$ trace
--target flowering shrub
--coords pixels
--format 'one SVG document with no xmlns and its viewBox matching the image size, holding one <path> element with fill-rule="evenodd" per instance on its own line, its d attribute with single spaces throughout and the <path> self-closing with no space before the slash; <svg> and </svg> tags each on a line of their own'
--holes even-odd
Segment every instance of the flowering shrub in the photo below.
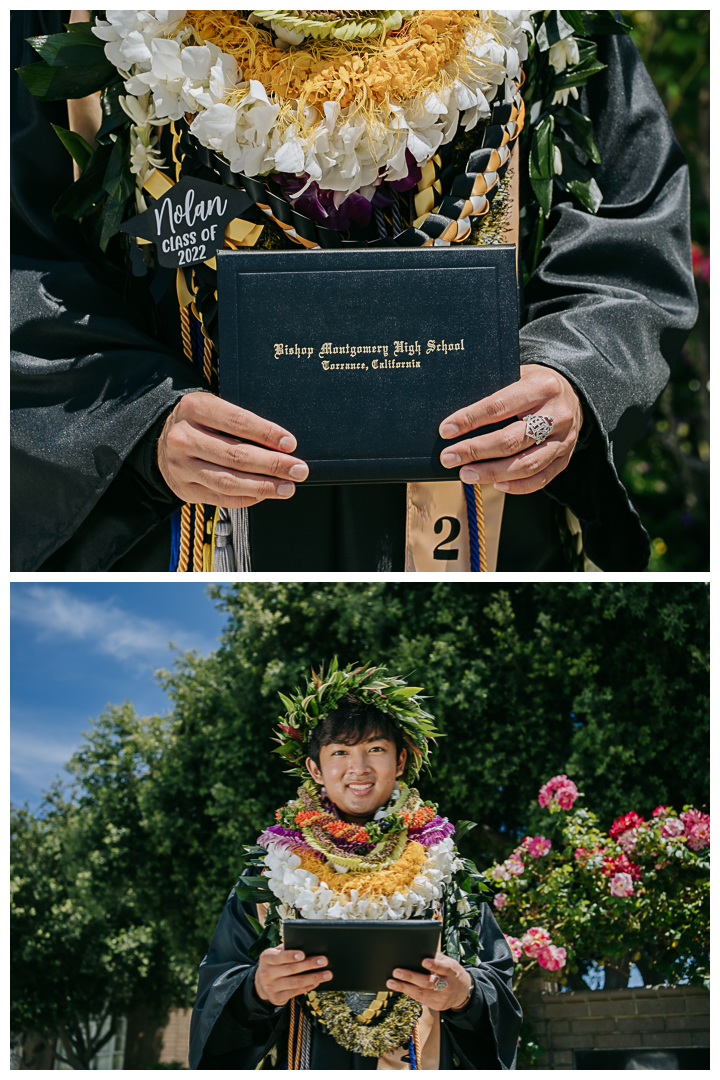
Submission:
<svg viewBox="0 0 720 1080">
<path fill-rule="evenodd" d="M 678 814 L 672 806 L 657 806 L 648 821 L 633 809 L 617 818 L 607 832 L 600 831 L 595 814 L 573 806 L 582 796 L 573 781 L 560 774 L 541 787 L 538 802 L 549 812 L 548 836 L 526 836 L 502 863 L 497 863 L 486 872 L 492 881 L 503 886 L 493 901 L 516 963 L 516 987 L 528 971 L 543 969 L 559 982 L 577 982 L 593 961 L 616 971 L 620 982 L 629 975 L 630 962 L 636 962 L 648 984 L 687 978 L 694 983 L 707 983 L 709 975 L 709 815 L 688 805 Z"/>
<path fill-rule="evenodd" d="M 571 809 L 578 796 L 577 786 L 563 774 L 552 778 L 541 788 L 538 801 L 542 807 L 551 808 Z"/>
</svg>

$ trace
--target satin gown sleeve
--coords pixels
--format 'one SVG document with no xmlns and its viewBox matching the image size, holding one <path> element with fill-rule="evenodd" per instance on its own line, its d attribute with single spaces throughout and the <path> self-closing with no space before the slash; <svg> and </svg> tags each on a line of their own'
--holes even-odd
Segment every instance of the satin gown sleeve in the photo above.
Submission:
<svg viewBox="0 0 720 1080">
<path fill-rule="evenodd" d="M 525 289 L 526 321 L 520 332 L 521 364 L 541 363 L 562 372 L 578 390 L 591 425 L 566 470 L 551 481 L 545 491 L 574 512 L 583 525 L 585 551 L 604 570 L 645 569 L 649 555 L 649 541 L 616 471 L 630 446 L 642 433 L 697 314 L 690 250 L 688 168 L 666 112 L 630 37 L 599 36 L 598 55 L 608 69 L 592 77 L 581 94 L 580 108 L 593 119 L 595 141 L 603 160 L 595 175 L 604 199 L 596 217 L 557 191 L 540 263 Z"/>
</svg>

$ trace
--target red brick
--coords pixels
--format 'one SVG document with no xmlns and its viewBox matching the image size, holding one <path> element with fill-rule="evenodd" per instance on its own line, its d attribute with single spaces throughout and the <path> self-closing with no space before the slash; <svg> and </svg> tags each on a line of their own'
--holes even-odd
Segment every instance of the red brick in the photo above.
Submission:
<svg viewBox="0 0 720 1080">
<path fill-rule="evenodd" d="M 616 1033 L 613 1034 L 600 1035 L 595 1038 L 595 1048 L 600 1049 L 626 1049 L 637 1047 L 642 1045 L 640 1034 Z"/>
<path fill-rule="evenodd" d="M 617 1025 L 618 1032 L 642 1032 L 661 1031 L 665 1030 L 665 1022 L 663 1017 L 637 1017 L 618 1018 Z"/>
<path fill-rule="evenodd" d="M 567 1020 L 555 1020 L 548 1024 L 548 1033 L 552 1040 L 556 1035 L 567 1034 L 570 1032 L 570 1022 Z"/>
<path fill-rule="evenodd" d="M 648 1047 L 677 1047 L 690 1046 L 692 1041 L 690 1032 L 666 1032 L 664 1033 L 649 1033 L 642 1035 L 643 1046 Z"/>
<path fill-rule="evenodd" d="M 637 1001 L 637 1010 L 638 1014 L 646 1015 L 653 1014 L 673 1014 L 685 1012 L 685 999 L 681 997 L 673 998 L 667 997 L 662 997 L 652 1000 Z"/>
<path fill-rule="evenodd" d="M 696 1031 L 692 1033 L 692 1045 L 705 1047 L 710 1045 L 710 1034 L 709 1029 L 705 1031 Z"/>
<path fill-rule="evenodd" d="M 572 1029 L 574 1033 L 583 1034 L 601 1034 L 615 1031 L 615 1020 L 611 1017 L 601 1017 L 603 1018 L 581 1019 L 573 1020 L 572 1025 Z"/>
<path fill-rule="evenodd" d="M 686 1014 L 677 1016 L 670 1016 L 665 1019 L 666 1030 L 670 1031 L 685 1030 L 707 1030 L 709 1026 L 703 1023 L 703 1016 Z"/>
<path fill-rule="evenodd" d="M 695 996 L 686 998 L 686 1011 L 689 1013 L 709 1013 L 710 996 L 705 990 L 702 996 Z"/>
<path fill-rule="evenodd" d="M 590 1016 L 614 1016 L 635 1015 L 636 1011 L 636 1004 L 631 998 L 630 1000 L 613 1002 L 605 1001 L 589 1002 Z"/>
<path fill-rule="evenodd" d="M 566 1036 L 559 1036 L 553 1041 L 553 1050 L 564 1049 L 592 1049 L 594 1045 L 594 1041 L 592 1035 L 570 1035 Z"/>
</svg>

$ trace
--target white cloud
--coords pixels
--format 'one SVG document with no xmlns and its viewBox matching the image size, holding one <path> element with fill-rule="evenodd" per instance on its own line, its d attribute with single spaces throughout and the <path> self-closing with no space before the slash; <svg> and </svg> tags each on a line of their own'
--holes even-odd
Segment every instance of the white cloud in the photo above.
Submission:
<svg viewBox="0 0 720 1080">
<path fill-rule="evenodd" d="M 96 602 L 75 594 L 63 587 L 44 585 L 16 586 L 11 591 L 11 618 L 34 628 L 37 640 L 63 639 L 87 642 L 95 651 L 111 656 L 120 661 L 139 661 L 152 665 L 168 662 L 168 642 L 172 641 L 181 649 L 198 648 L 205 653 L 217 644 L 199 641 L 197 636 L 167 622 L 141 616 L 122 608 L 112 599 Z"/>
<path fill-rule="evenodd" d="M 78 748 L 77 741 L 59 741 L 43 736 L 19 734 L 13 731 L 11 735 L 11 773 L 31 789 L 33 793 L 47 790 L 55 776 L 63 772 L 63 768 Z"/>
</svg>

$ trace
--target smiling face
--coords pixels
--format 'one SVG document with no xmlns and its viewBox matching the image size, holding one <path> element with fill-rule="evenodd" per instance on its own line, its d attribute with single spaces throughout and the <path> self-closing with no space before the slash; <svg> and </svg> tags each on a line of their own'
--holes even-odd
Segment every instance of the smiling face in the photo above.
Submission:
<svg viewBox="0 0 720 1080">
<path fill-rule="evenodd" d="M 340 742 L 331 742 L 319 748 L 320 767 L 308 756 L 306 764 L 314 780 L 324 786 L 328 797 L 350 822 L 362 824 L 371 819 L 375 812 L 389 800 L 397 777 L 402 775 L 408 752 L 403 748 L 398 757 L 395 743 L 382 736 L 366 738 L 352 745 Z"/>
</svg>

